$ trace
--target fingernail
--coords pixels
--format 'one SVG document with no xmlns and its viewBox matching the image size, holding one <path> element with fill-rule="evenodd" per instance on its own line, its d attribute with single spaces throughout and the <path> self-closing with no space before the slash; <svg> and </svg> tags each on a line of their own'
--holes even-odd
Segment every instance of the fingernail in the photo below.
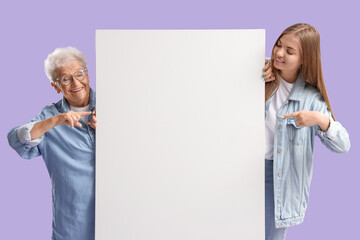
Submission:
<svg viewBox="0 0 360 240">
<path fill-rule="evenodd" d="M 275 73 L 273 73 L 274 78 L 275 77 Z"/>
<path fill-rule="evenodd" d="M 262 77 L 265 77 L 265 74 L 263 74 Z"/>
<path fill-rule="evenodd" d="M 266 69 L 263 69 L 263 72 L 266 72 Z"/>
<path fill-rule="evenodd" d="M 267 80 L 266 76 L 264 79 L 265 80 Z"/>
</svg>

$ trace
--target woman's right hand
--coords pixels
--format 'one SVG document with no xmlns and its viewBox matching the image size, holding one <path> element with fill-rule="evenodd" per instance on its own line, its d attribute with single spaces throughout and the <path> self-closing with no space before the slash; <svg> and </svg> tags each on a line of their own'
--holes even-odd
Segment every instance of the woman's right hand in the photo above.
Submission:
<svg viewBox="0 0 360 240">
<path fill-rule="evenodd" d="M 263 77 L 265 82 L 270 82 L 275 80 L 275 75 L 273 71 L 272 70 L 271 64 L 271 60 L 265 59 L 265 65 L 263 69 L 263 73 L 262 77 Z"/>
<path fill-rule="evenodd" d="M 72 129 L 73 128 L 76 126 L 78 127 L 82 127 L 82 125 L 79 121 L 82 116 L 90 115 L 92 113 L 91 111 L 87 112 L 79 112 L 69 111 L 64 113 L 56 115 L 57 119 L 57 125 L 70 125 Z"/>
<path fill-rule="evenodd" d="M 81 127 L 82 125 L 79 121 L 81 117 L 82 116 L 91 114 L 91 112 L 79 112 L 67 111 L 69 112 L 59 114 L 41 121 L 34 124 L 32 130 L 31 128 L 30 134 L 31 140 L 33 140 L 39 138 L 48 131 L 52 128 L 59 125 L 70 125 L 72 129 L 75 126 Z"/>
</svg>

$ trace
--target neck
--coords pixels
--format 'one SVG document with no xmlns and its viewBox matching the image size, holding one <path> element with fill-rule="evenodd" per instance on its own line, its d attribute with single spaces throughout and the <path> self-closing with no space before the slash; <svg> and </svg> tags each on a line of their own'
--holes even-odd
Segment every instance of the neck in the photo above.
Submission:
<svg viewBox="0 0 360 240">
<path fill-rule="evenodd" d="M 71 105 L 71 106 L 79 108 L 84 107 L 88 105 L 89 105 L 90 101 L 90 96 L 87 98 L 85 98 L 87 99 L 79 102 L 79 101 L 74 102 L 67 100 L 69 105 Z"/>
<path fill-rule="evenodd" d="M 88 103 L 82 104 L 73 104 L 69 103 L 69 105 L 73 107 L 78 108 L 87 107 L 85 106 L 89 105 L 89 101 Z"/>
<path fill-rule="evenodd" d="M 290 83 L 294 83 L 296 80 L 298 76 L 298 71 L 295 71 L 287 72 L 282 71 L 281 70 L 280 75 L 286 82 Z"/>
</svg>

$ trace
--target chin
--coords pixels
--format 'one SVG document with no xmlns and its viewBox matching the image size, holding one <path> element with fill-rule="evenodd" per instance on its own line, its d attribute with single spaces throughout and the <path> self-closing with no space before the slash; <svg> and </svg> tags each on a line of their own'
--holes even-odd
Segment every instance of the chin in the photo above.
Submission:
<svg viewBox="0 0 360 240">
<path fill-rule="evenodd" d="M 277 68 L 275 69 L 282 70 L 283 70 L 283 68 L 280 64 L 280 67 L 279 64 L 275 62 L 274 61 L 273 66 Z"/>
</svg>

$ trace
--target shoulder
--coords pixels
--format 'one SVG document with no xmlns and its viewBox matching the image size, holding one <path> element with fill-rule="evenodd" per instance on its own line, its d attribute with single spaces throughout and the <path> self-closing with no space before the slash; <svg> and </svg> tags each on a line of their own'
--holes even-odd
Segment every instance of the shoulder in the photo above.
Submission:
<svg viewBox="0 0 360 240">
<path fill-rule="evenodd" d="M 314 100 L 320 101 L 324 101 L 324 100 L 319 90 L 316 88 L 307 83 L 305 83 L 304 90 L 304 94 L 306 97 L 308 99 L 312 101 L 316 101 Z"/>
<path fill-rule="evenodd" d="M 314 110 L 319 111 L 322 109 L 326 109 L 327 107 L 327 105 L 323 97 L 318 89 L 314 87 L 307 83 L 305 84 L 304 93 L 304 103 L 310 110 Z"/>
<path fill-rule="evenodd" d="M 40 115 L 41 115 L 45 118 L 51 117 L 60 113 L 61 104 L 62 100 L 60 100 L 56 103 L 53 103 L 49 105 L 47 105 L 41 110 Z"/>
</svg>

